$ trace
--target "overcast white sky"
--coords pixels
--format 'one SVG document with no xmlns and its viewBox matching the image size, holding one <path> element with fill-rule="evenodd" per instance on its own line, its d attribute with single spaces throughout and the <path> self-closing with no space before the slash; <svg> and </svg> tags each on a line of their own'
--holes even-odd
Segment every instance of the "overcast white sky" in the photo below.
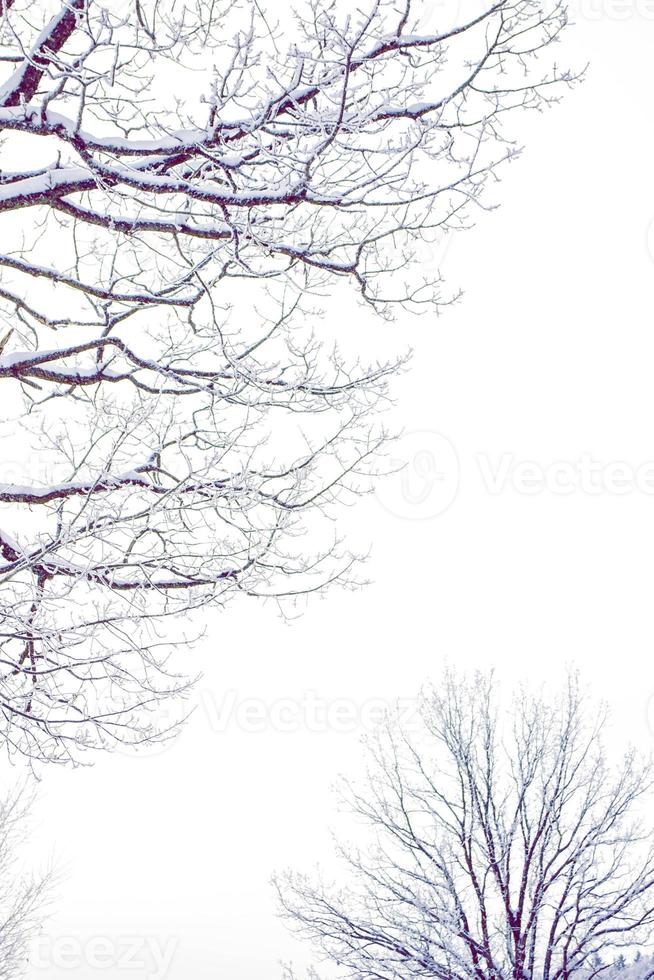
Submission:
<svg viewBox="0 0 654 980">
<path fill-rule="evenodd" d="M 617 733 L 650 748 L 654 733 L 654 440 L 654 117 L 652 91 L 654 0 L 573 0 L 574 20 L 562 56 L 575 65 L 591 62 L 586 82 L 547 115 L 521 120 L 526 152 L 504 175 L 496 195 L 503 205 L 451 245 L 440 265 L 451 283 L 467 290 L 462 302 L 439 319 L 402 317 L 395 326 L 400 340 L 416 348 L 412 370 L 398 383 L 395 420 L 409 432 L 403 451 L 410 467 L 342 521 L 363 547 L 371 541 L 370 584 L 362 593 L 332 593 L 289 627 L 270 610 L 248 605 L 214 616 L 191 668 L 204 670 L 196 714 L 174 745 L 153 755 L 100 757 L 90 770 L 49 771 L 42 780 L 30 859 L 53 857 L 62 873 L 50 922 L 29 980 L 247 980 L 279 977 L 278 961 L 294 951 L 275 915 L 270 873 L 288 865 L 304 869 L 319 860 L 331 871 L 329 827 L 335 819 L 330 787 L 338 773 L 356 764 L 359 738 L 381 700 L 409 696 L 447 660 L 471 667 L 493 665 L 507 678 L 560 676 L 574 662 L 614 710 Z M 354 332 L 358 327 L 349 307 L 334 312 Z"/>
</svg>

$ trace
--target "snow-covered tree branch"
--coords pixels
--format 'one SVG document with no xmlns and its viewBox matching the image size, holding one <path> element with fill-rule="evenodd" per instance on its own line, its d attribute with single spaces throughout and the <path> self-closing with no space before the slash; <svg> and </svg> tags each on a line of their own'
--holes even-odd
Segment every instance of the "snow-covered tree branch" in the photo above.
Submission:
<svg viewBox="0 0 654 980">
<path fill-rule="evenodd" d="M 484 187 L 516 152 L 503 118 L 548 104 L 572 78 L 557 69 L 551 53 L 566 20 L 559 0 L 501 0 L 440 31 L 423 29 L 425 7 L 382 0 L 350 13 L 322 0 L 306 3 L 293 21 L 276 28 L 273 7 L 213 0 L 133 2 L 5 0 L 0 6 L 0 129 L 0 208 L 3 233 L 0 260 L 0 381 L 5 396 L 3 451 L 11 475 L 0 486 L 0 704 L 7 743 L 34 758 L 67 760 L 75 748 L 155 737 L 147 713 L 187 683 L 166 666 L 172 623 L 184 612 L 237 595 L 294 596 L 346 578 L 353 559 L 330 539 L 310 550 L 300 535 L 343 492 L 365 490 L 384 434 L 374 423 L 397 363 L 362 355 L 350 361 L 320 337 L 324 298 L 331 285 L 350 284 L 365 307 L 389 317 L 395 308 L 430 311 L 450 300 L 441 294 L 437 271 L 412 262 L 413 244 L 467 224 L 485 204 Z"/>
</svg>

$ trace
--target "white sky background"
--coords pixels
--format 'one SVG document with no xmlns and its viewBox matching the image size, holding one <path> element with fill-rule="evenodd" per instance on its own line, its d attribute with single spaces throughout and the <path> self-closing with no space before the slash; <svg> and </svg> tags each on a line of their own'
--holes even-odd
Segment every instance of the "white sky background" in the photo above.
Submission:
<svg viewBox="0 0 654 980">
<path fill-rule="evenodd" d="M 359 593 L 332 592 L 291 625 L 252 603 L 214 615 L 190 669 L 205 671 L 195 699 L 201 705 L 176 743 L 157 754 L 98 756 L 94 768 L 44 774 L 29 860 L 52 858 L 62 871 L 44 944 L 28 980 L 278 980 L 278 960 L 293 954 L 293 944 L 275 917 L 270 875 L 287 865 L 308 869 L 317 859 L 332 871 L 329 827 L 335 820 L 330 785 L 340 772 L 357 765 L 359 737 L 378 700 L 410 696 L 448 660 L 470 667 L 495 665 L 505 678 L 562 677 L 567 664 L 577 663 L 598 695 L 610 699 L 619 738 L 630 737 L 648 751 L 654 744 L 654 706 L 647 709 L 654 690 L 654 330 L 654 0 L 572 0 L 576 25 L 569 30 L 562 61 L 591 64 L 586 83 L 545 116 L 512 120 L 527 150 L 503 175 L 495 196 L 503 205 L 453 242 L 439 264 L 452 287 L 464 286 L 465 298 L 441 318 L 401 316 L 393 329 L 416 350 L 411 371 L 397 383 L 395 421 L 410 433 L 402 451 L 410 466 L 377 495 L 344 515 L 342 524 L 362 547 L 372 542 L 368 587 Z M 129 964 L 125 941 L 176 950 L 165 975 L 141 949 Z M 551 488 L 525 494 L 524 478 L 537 476 L 511 466 L 538 462 Z M 345 304 L 332 312 L 352 333 L 357 330 L 355 307 Z M 589 492 L 583 457 L 602 463 L 591 475 L 600 492 Z M 551 483 L 577 474 L 578 488 L 563 494 Z M 507 482 L 492 494 L 487 471 L 498 469 Z M 260 709 L 272 719 L 250 731 Z M 324 714 L 307 707 L 307 691 Z M 103 948 L 87 940 L 103 936 Z"/>
</svg>

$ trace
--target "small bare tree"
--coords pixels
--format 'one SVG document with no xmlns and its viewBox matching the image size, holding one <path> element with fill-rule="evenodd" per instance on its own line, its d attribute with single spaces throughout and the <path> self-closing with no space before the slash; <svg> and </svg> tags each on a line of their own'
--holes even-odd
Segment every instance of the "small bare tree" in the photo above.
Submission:
<svg viewBox="0 0 654 980">
<path fill-rule="evenodd" d="M 48 888 L 49 876 L 31 877 L 18 872 L 17 865 L 21 848 L 25 845 L 27 825 L 32 796 L 25 788 L 15 789 L 0 801 L 0 980 L 16 980 L 24 975 L 28 965 L 30 949 L 39 930 Z"/>
<path fill-rule="evenodd" d="M 240 594 L 275 597 L 301 594 L 347 578 L 352 559 L 329 539 L 306 543 L 301 534 L 330 525 L 311 521 L 343 492 L 365 490 L 383 434 L 373 421 L 397 362 L 352 362 L 313 333 L 329 283 L 351 284 L 366 308 L 389 316 L 397 306 L 422 311 L 448 301 L 440 295 L 438 272 L 412 264 L 413 247 L 466 223 L 484 203 L 484 186 L 516 151 L 502 127 L 505 116 L 545 106 L 571 78 L 543 61 L 566 22 L 560 0 L 501 0 L 440 31 L 421 26 L 428 9 L 411 0 L 375 0 L 352 13 L 324 0 L 308 0 L 282 32 L 273 23 L 274 6 L 253 0 L 106 0 L 0 0 L 0 60 L 7 72 L 0 89 L 2 253 L 0 257 L 0 376 L 6 409 L 2 446 L 5 475 L 0 488 L 0 726 L 9 747 L 38 759 L 68 760 L 76 748 L 156 737 L 149 711 L 186 685 L 166 659 L 173 644 L 187 638 L 165 626 L 181 613 Z"/>
<path fill-rule="evenodd" d="M 564 980 L 575 976 L 591 979 L 607 971 L 621 951 L 647 943 L 654 924 L 654 850 L 651 831 L 640 827 L 639 810 L 652 782 L 652 770 L 630 750 L 616 767 L 609 765 L 601 740 L 606 714 L 587 707 L 574 679 L 553 703 L 521 693 L 515 700 L 505 725 L 490 676 L 477 676 L 471 685 L 449 674 L 441 686 L 422 695 L 415 725 L 408 731 L 390 720 L 370 743 L 371 763 L 365 788 L 346 787 L 353 811 L 371 830 L 373 846 L 367 851 L 343 847 L 353 880 L 341 891 L 292 873 L 277 882 L 285 916 L 335 969 L 332 975 L 360 980 L 405 980 L 416 977 L 449 980 Z"/>
</svg>

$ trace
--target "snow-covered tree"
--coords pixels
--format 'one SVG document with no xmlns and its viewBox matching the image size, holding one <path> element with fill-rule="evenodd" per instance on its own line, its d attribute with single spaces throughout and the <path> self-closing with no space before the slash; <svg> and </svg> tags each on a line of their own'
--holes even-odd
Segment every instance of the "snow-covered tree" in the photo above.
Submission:
<svg viewBox="0 0 654 980">
<path fill-rule="evenodd" d="M 38 934 L 46 900 L 49 876 L 45 875 L 38 877 L 24 873 L 19 866 L 21 855 L 29 841 L 29 817 L 32 795 L 24 788 L 15 788 L 0 799 L 0 980 L 16 980 L 25 975 L 29 960 L 30 949 Z"/>
<path fill-rule="evenodd" d="M 628 954 L 620 953 L 613 962 L 604 962 L 601 956 L 597 955 L 591 959 L 591 964 L 585 974 L 589 977 L 601 976 L 601 980 L 651 980 L 654 975 L 654 955 L 649 951 L 644 952 L 636 948 L 630 963 Z"/>
<path fill-rule="evenodd" d="M 444 980 L 592 980 L 620 975 L 621 954 L 648 944 L 654 924 L 654 850 L 652 832 L 640 824 L 652 782 L 652 768 L 630 750 L 615 766 L 608 761 L 602 742 L 606 713 L 585 701 L 575 679 L 552 701 L 523 692 L 502 709 L 491 676 L 478 675 L 470 682 L 451 674 L 420 698 L 418 717 L 407 731 L 392 717 L 370 742 L 369 778 L 346 788 L 348 802 L 371 841 L 340 849 L 350 873 L 342 888 L 293 873 L 277 880 L 283 910 L 293 927 L 311 942 L 320 960 L 329 964 L 327 976 L 363 980 L 407 980 L 420 977 Z M 629 975 L 643 979 L 654 976 L 649 955 Z"/>
<path fill-rule="evenodd" d="M 327 0 L 307 0 L 295 16 L 254 0 L 43 0 L 1 0 L 0 5 L 0 130 L 0 210 L 3 234 L 0 258 L 0 378 L 3 388 L 3 481 L 0 485 L 1 728 L 9 746 L 34 758 L 67 760 L 77 748 L 156 738 L 156 706 L 186 685 L 166 660 L 179 614 L 241 594 L 276 597 L 301 594 L 347 578 L 353 558 L 330 538 L 308 544 L 302 533 L 333 526 L 310 518 L 329 509 L 341 492 L 365 490 L 383 434 L 375 421 L 397 361 L 376 360 L 377 350 L 348 359 L 332 341 L 351 340 L 357 324 L 321 325 L 323 299 L 331 288 L 351 286 L 365 308 L 390 317 L 394 309 L 433 310 L 443 303 L 437 270 L 412 261 L 416 244 L 467 224 L 485 204 L 484 188 L 516 151 L 503 120 L 548 104 L 570 80 L 548 56 L 566 21 L 559 0 L 501 0 L 451 24 L 414 0 L 371 0 L 360 9 Z"/>
</svg>

